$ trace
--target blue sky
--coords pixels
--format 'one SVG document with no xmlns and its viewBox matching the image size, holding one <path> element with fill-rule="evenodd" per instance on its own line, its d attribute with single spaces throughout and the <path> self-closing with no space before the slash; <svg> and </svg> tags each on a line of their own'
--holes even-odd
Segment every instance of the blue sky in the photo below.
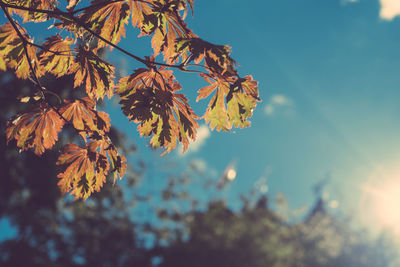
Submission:
<svg viewBox="0 0 400 267">
<path fill-rule="evenodd" d="M 327 0 L 255 0 L 246 2 L 235 0 L 195 1 L 194 18 L 186 18 L 190 28 L 203 39 L 216 44 L 229 44 L 232 48 L 232 57 L 240 63 L 239 71 L 242 76 L 250 74 L 258 81 L 262 101 L 254 112 L 251 128 L 236 129 L 234 133 L 209 132 L 202 127 L 203 141 L 184 157 L 176 151 L 160 158 L 151 152 L 144 138 L 139 137 L 134 124 L 128 123 L 117 106 L 109 102 L 107 108 L 114 124 L 124 130 L 139 147 L 139 156 L 159 164 L 168 161 L 177 161 L 183 166 L 192 161 L 201 162 L 216 182 L 229 164 L 233 162 L 238 175 L 222 193 L 232 206 L 239 205 L 238 194 L 247 192 L 262 181 L 268 186 L 268 193 L 273 198 L 280 192 L 287 197 L 292 209 L 311 206 L 315 198 L 311 190 L 314 185 L 329 176 L 329 182 L 325 189 L 332 199 L 339 201 L 338 212 L 349 213 L 358 209 L 364 198 L 363 186 L 373 180 L 396 178 L 396 167 L 400 161 L 400 74 L 400 19 L 395 16 L 400 13 L 398 0 L 361 0 L 357 1 Z M 177 75 L 197 114 L 203 115 L 208 100 L 195 103 L 196 91 L 206 84 L 194 75 Z M 121 42 L 122 47 L 141 56 L 151 53 L 149 38 L 136 39 L 137 30 L 128 30 L 126 39 Z M 107 57 L 128 75 L 138 65 L 126 59 L 123 55 L 114 52 Z M 154 170 L 153 179 L 165 179 L 160 172 Z M 384 177 L 379 175 L 390 175 L 394 177 Z M 146 187 L 154 186 L 154 181 Z"/>
<path fill-rule="evenodd" d="M 245 4 L 241 1 L 220 0 L 216 1 L 196 1 L 194 18 L 188 18 L 188 24 L 201 38 L 217 44 L 229 44 L 232 48 L 233 56 L 240 64 L 239 72 L 243 75 L 251 74 L 258 81 L 262 101 L 254 112 L 251 128 L 236 129 L 234 133 L 207 132 L 202 144 L 182 158 L 177 152 L 164 156 L 162 160 L 175 160 L 184 164 L 193 160 L 205 163 L 209 172 L 217 173 L 215 183 L 230 162 L 235 162 L 237 177 L 222 193 L 232 206 L 239 206 L 238 195 L 264 183 L 268 186 L 268 193 L 273 199 L 279 191 L 287 198 L 291 209 L 311 207 L 315 198 L 311 190 L 315 184 L 328 177 L 329 181 L 325 188 L 331 199 L 340 202 L 336 212 L 353 215 L 361 206 L 364 198 L 363 186 L 371 181 L 391 179 L 400 160 L 400 107 L 399 103 L 400 69 L 400 20 L 395 15 L 400 13 L 397 1 L 362 0 L 357 1 L 323 0 L 308 0 L 250 1 Z M 203 115 L 207 101 L 195 103 L 196 91 L 205 84 L 193 75 L 178 75 L 179 79 L 199 115 Z M 142 153 L 146 154 L 146 144 L 135 131 L 135 126 L 122 119 L 118 109 L 109 105 L 115 123 L 130 133 L 131 138 L 138 143 Z M 139 44 L 132 33 L 121 45 L 127 48 L 133 43 Z M 382 170 L 393 170 L 388 177 L 383 177 Z M 128 70 L 136 66 L 123 61 Z M 132 49 L 146 54 L 146 50 Z"/>
<path fill-rule="evenodd" d="M 194 18 L 188 20 L 189 26 L 202 38 L 218 44 L 228 44 L 232 46 L 233 56 L 242 66 L 238 69 L 242 75 L 251 74 L 258 80 L 262 101 L 254 112 L 251 129 L 238 129 L 233 133 L 212 132 L 197 151 L 180 158 L 176 152 L 163 157 L 184 162 L 199 158 L 207 164 L 208 169 L 221 174 L 230 162 L 236 161 L 237 176 L 224 194 L 231 204 L 236 206 L 238 193 L 249 191 L 268 170 L 267 184 L 272 198 L 281 191 L 288 199 L 292 209 L 313 205 L 314 197 L 311 190 L 314 184 L 330 176 L 326 191 L 340 202 L 339 210 L 348 213 L 357 209 L 363 195 L 362 186 L 372 179 L 379 179 L 378 170 L 394 169 L 400 160 L 399 123 L 400 107 L 399 103 L 400 67 L 400 20 L 395 18 L 396 6 L 385 3 L 383 14 L 381 3 L 377 0 L 362 0 L 358 2 L 345 2 L 338 0 L 307 0 L 253 1 L 249 2 L 221 0 L 210 2 L 196 1 Z M 199 115 L 203 114 L 206 103 L 194 103 L 195 92 L 205 84 L 194 76 L 183 76 L 179 79 Z M 133 127 L 119 121 L 117 111 L 110 109 L 117 123 L 132 133 L 131 137 L 135 142 L 139 138 Z M 134 35 L 121 44 L 128 48 L 130 42 L 135 43 Z M 146 150 L 144 142 L 142 151 Z"/>
</svg>

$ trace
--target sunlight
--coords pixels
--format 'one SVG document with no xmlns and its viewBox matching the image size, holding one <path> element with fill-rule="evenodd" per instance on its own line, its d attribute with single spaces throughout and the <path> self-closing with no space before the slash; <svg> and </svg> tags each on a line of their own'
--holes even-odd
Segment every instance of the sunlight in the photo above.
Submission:
<svg viewBox="0 0 400 267">
<path fill-rule="evenodd" d="M 235 169 L 231 168 L 227 171 L 227 174 L 226 175 L 229 180 L 234 180 L 236 178 L 236 174 L 237 174 Z"/>
<path fill-rule="evenodd" d="M 377 186 L 365 185 L 362 190 L 367 194 L 369 199 L 370 207 L 366 207 L 374 214 L 370 214 L 375 218 L 375 223 L 379 226 L 391 231 L 396 234 L 400 234 L 400 177 L 395 177 L 382 182 Z"/>
</svg>

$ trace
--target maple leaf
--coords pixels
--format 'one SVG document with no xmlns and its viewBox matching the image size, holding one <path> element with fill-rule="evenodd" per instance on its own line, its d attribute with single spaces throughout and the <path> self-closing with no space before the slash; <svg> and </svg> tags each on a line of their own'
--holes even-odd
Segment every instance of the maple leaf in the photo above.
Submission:
<svg viewBox="0 0 400 267">
<path fill-rule="evenodd" d="M 233 127 L 246 127 L 250 125 L 249 119 L 259 99 L 257 84 L 250 75 L 240 79 L 235 69 L 235 62 L 230 56 L 230 47 L 211 44 L 197 37 L 187 26 L 184 20 L 190 8 L 193 15 L 193 0 L 132 0 L 120 1 L 90 0 L 90 5 L 82 9 L 74 10 L 79 0 L 65 0 L 67 12 L 57 8 L 58 0 L 3 0 L 4 4 L 16 5 L 30 10 L 11 8 L 4 9 L 7 17 L 13 24 L 8 23 L 0 27 L 0 71 L 12 67 L 19 78 L 34 78 L 38 92 L 20 98 L 21 103 L 42 100 L 25 113 L 8 122 L 6 132 L 8 142 L 15 139 L 22 151 L 33 147 L 36 154 L 41 154 L 54 145 L 65 122 L 70 122 L 87 143 L 85 148 L 72 144 L 66 145 L 57 162 L 64 170 L 58 175 L 61 192 L 70 192 L 77 198 L 85 199 L 101 188 L 108 174 L 113 171 L 115 181 L 126 173 L 126 159 L 118 153 L 110 138 L 110 119 L 107 113 L 96 110 L 96 101 L 107 95 L 110 99 L 114 92 L 114 67 L 99 57 L 99 50 L 110 43 L 117 44 L 125 34 L 125 27 L 131 17 L 133 26 L 140 28 L 140 35 L 152 35 L 151 43 L 154 53 L 153 57 L 142 59 L 122 49 L 120 51 L 145 64 L 148 68 L 136 69 L 131 76 L 121 78 L 117 88 L 123 113 L 132 121 L 138 124 L 137 129 L 142 136 L 150 137 L 150 142 L 153 147 L 165 147 L 165 152 L 170 152 L 180 141 L 184 152 L 188 147 L 190 140 L 195 140 L 199 117 L 193 112 L 186 97 L 178 92 L 181 88 L 172 71 L 158 65 L 174 64 L 181 60 L 182 64 L 173 66 L 184 71 L 198 71 L 185 69 L 193 61 L 197 64 L 204 60 L 204 68 L 210 73 L 201 75 L 211 84 L 199 90 L 197 101 L 213 94 L 204 117 L 212 129 L 228 131 Z M 70 101 L 65 99 L 59 110 L 51 109 L 42 96 L 44 90 L 37 78 L 45 72 L 61 77 L 70 74 L 74 74 L 74 87 L 82 86 L 89 97 Z M 51 36 L 42 44 L 34 44 L 25 31 L 10 15 L 7 10 L 22 16 L 24 22 L 40 22 L 53 18 L 60 21 L 51 25 L 70 33 L 69 37 L 64 38 L 59 35 Z M 155 63 L 153 58 L 159 54 L 163 54 L 165 63 Z M 39 55 L 40 62 L 37 57 L 36 47 L 43 47 Z M 34 9 L 48 10 L 53 12 L 35 12 Z M 71 46 L 77 47 L 71 52 Z"/>
<path fill-rule="evenodd" d="M 37 52 L 36 47 L 26 43 L 24 48 L 24 42 L 18 35 L 11 23 L 6 23 L 0 27 L 0 56 L 3 62 L 5 61 L 7 66 L 11 68 L 15 69 L 15 73 L 18 78 L 26 79 L 30 76 L 30 72 L 29 61 L 30 61 L 34 69 L 36 76 L 40 76 L 41 74 L 36 53 Z M 24 38 L 27 40 L 31 40 L 27 34 L 23 34 Z M 29 59 L 27 59 L 25 52 L 25 46 L 29 55 Z M 19 29 L 23 32 L 22 28 Z"/>
<path fill-rule="evenodd" d="M 9 4 L 33 9 L 48 10 L 54 10 L 59 2 L 56 0 L 7 0 L 6 2 Z M 47 20 L 48 16 L 49 15 L 39 12 L 38 12 L 23 10 L 14 8 L 13 7 L 12 12 L 19 15 L 23 18 L 23 22 L 33 21 L 36 22 L 41 22 Z"/>
<path fill-rule="evenodd" d="M 126 158 L 119 154 L 114 145 L 111 145 L 107 143 L 107 148 L 104 149 L 106 152 L 111 163 L 111 166 L 114 177 L 114 184 L 118 177 L 121 179 L 124 175 L 125 175 L 127 167 L 126 160 Z"/>
<path fill-rule="evenodd" d="M 176 58 L 172 57 L 175 55 L 175 43 L 178 38 L 187 38 L 195 36 L 187 26 L 178 11 L 182 9 L 187 10 L 187 6 L 185 1 L 177 0 L 164 0 L 160 1 L 152 1 L 152 7 L 151 12 L 142 13 L 142 19 L 140 23 L 141 27 L 141 35 L 150 35 L 154 33 L 151 41 L 155 57 L 162 51 L 164 55 L 164 59 L 168 64 L 172 64 Z"/>
<path fill-rule="evenodd" d="M 182 94 L 174 93 L 182 88 L 175 80 L 172 71 L 162 67 L 157 70 L 153 68 L 147 69 L 137 69 L 132 75 L 122 78 L 118 85 L 118 93 L 121 98 L 120 102 L 123 113 L 132 121 L 139 124 L 138 130 L 142 136 L 152 136 L 150 143 L 155 147 L 162 146 L 169 152 L 176 147 L 177 140 L 183 144 L 183 153 L 188 147 L 189 143 L 189 139 L 196 140 L 196 130 L 199 126 L 196 120 L 198 118 L 188 104 L 188 100 Z"/>
<path fill-rule="evenodd" d="M 40 54 L 40 64 L 43 68 L 43 70 L 56 76 L 59 77 L 63 76 L 67 74 L 73 62 L 73 57 L 72 52 L 70 46 L 74 43 L 73 39 L 67 37 L 64 39 L 59 35 L 48 37 L 46 42 L 41 45 L 44 49 Z"/>
<path fill-rule="evenodd" d="M 110 99 L 113 94 L 113 77 L 114 67 L 110 64 L 104 61 L 96 55 L 93 51 L 89 50 L 89 48 L 81 46 L 79 46 L 76 49 L 77 54 L 74 61 L 70 69 L 69 74 L 75 74 L 74 81 L 74 87 L 77 87 L 83 84 L 89 97 L 98 99 L 103 98 L 106 94 Z"/>
<path fill-rule="evenodd" d="M 132 0 L 129 0 L 129 5 L 131 9 L 132 17 L 132 23 L 133 27 L 135 27 L 142 28 L 143 26 L 144 17 L 152 12 L 151 6 L 148 4 L 151 2 L 144 2 Z"/>
<path fill-rule="evenodd" d="M 99 136 L 103 135 L 110 130 L 110 119 L 107 113 L 100 111 L 95 110 L 95 101 L 87 97 L 81 99 L 77 99 L 73 102 L 65 101 L 65 105 L 60 109 L 60 112 L 66 120 L 71 122 L 75 129 L 79 130 L 81 135 L 85 140 L 86 134 L 93 134 L 95 131 Z"/>
<path fill-rule="evenodd" d="M 193 61 L 197 64 L 204 60 L 206 68 L 215 73 L 225 76 L 236 76 L 236 71 L 234 67 L 236 63 L 230 56 L 231 48 L 225 45 L 215 45 L 196 37 L 191 38 L 181 38 L 177 39 L 175 48 L 176 48 L 177 55 L 175 57 L 181 56 L 183 61 L 187 63 Z"/>
<path fill-rule="evenodd" d="M 211 84 L 198 90 L 198 96 L 196 101 L 208 97 L 212 92 L 216 91 L 216 92 L 209 103 L 207 110 L 204 116 L 207 123 L 209 123 L 211 129 L 217 128 L 217 131 L 229 131 L 233 126 L 242 128 L 250 126 L 250 121 L 247 120 L 252 116 L 253 109 L 256 107 L 257 101 L 260 101 L 258 94 L 257 82 L 253 80 L 252 76 L 247 76 L 243 78 L 223 77 L 214 77 L 211 75 L 203 74 L 202 77 Z"/>
<path fill-rule="evenodd" d="M 75 195 L 75 199 L 81 198 L 86 199 L 95 191 L 100 191 L 101 188 L 106 180 L 106 176 L 110 166 L 106 157 L 97 151 L 99 144 L 95 141 L 94 141 L 87 144 L 86 148 L 82 148 L 75 144 L 71 143 L 64 146 L 62 153 L 59 157 L 56 164 L 65 168 L 65 170 L 57 175 L 60 179 L 58 185 L 62 193 L 66 193 L 71 191 L 71 195 Z"/>
<path fill-rule="evenodd" d="M 94 0 L 90 3 L 94 6 L 87 8 L 81 18 L 85 25 L 86 25 L 93 31 L 109 41 L 114 44 L 116 44 L 121 40 L 121 36 L 125 36 L 125 24 L 128 23 L 131 11 L 130 6 L 126 3 L 120 2 L 116 2 L 108 3 L 103 0 Z M 98 47 L 103 47 L 107 45 L 104 41 L 99 40 Z M 103 5 L 98 5 L 101 3 L 106 3 Z"/>
<path fill-rule="evenodd" d="M 58 139 L 58 133 L 63 129 L 64 122 L 56 112 L 45 104 L 36 104 L 27 112 L 18 116 L 11 121 L 7 122 L 6 134 L 7 138 L 7 143 L 14 139 L 17 141 L 17 145 L 23 151 L 35 146 L 34 153 L 38 155 L 43 154 L 46 149 L 51 149 Z"/>
</svg>

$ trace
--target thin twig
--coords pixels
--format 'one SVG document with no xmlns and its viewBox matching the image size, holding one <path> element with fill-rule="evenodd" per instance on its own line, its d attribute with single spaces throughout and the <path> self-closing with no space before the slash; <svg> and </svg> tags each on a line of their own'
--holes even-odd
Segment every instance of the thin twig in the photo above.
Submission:
<svg viewBox="0 0 400 267">
<path fill-rule="evenodd" d="M 86 25 L 83 23 L 72 13 L 65 12 L 58 9 L 52 10 L 47 10 L 37 9 L 26 7 L 13 5 L 11 4 L 5 3 L 1 0 L 0 1 L 1 5 L 6 7 L 34 12 L 43 13 L 47 14 L 55 18 L 60 19 L 59 16 L 60 16 L 67 20 L 71 20 L 79 27 L 84 29 L 97 38 L 114 48 L 134 59 L 144 64 L 148 67 L 155 65 L 163 66 L 172 68 L 176 68 L 184 72 L 199 72 L 197 71 L 186 70 L 184 64 L 175 65 L 158 62 L 143 59 L 133 54 L 113 43 L 103 37 L 92 30 Z"/>
<path fill-rule="evenodd" d="M 57 51 L 53 51 L 41 45 L 33 43 L 34 42 L 26 41 L 26 43 L 41 49 L 48 52 L 52 53 L 56 55 L 65 56 L 73 56 L 70 54 L 62 54 L 64 53 L 68 53 L 73 52 L 73 50 Z"/>
<path fill-rule="evenodd" d="M 36 74 L 29 56 L 27 45 L 29 45 L 29 43 L 24 37 L 15 22 L 10 15 L 7 9 L 1 0 L 0 5 L 7 18 L 21 40 L 24 49 L 24 53 L 29 66 L 30 71 L 33 78 L 34 83 L 38 89 L 43 98 L 50 107 L 52 109 L 56 112 L 58 116 L 68 124 L 70 123 L 59 111 L 56 107 L 46 100 L 47 98 L 46 96 L 47 90 L 45 90 Z M 75 128 L 75 129 L 79 131 L 79 130 Z"/>
<path fill-rule="evenodd" d="M 92 8 L 99 7 L 99 6 L 111 4 L 119 2 L 126 2 L 126 0 L 115 0 L 111 1 L 106 1 L 98 3 L 93 4 L 93 5 L 78 9 L 75 10 L 69 13 L 75 14 L 80 12 L 85 11 Z M 151 5 L 153 4 L 147 1 L 141 0 L 133 0 L 136 2 L 140 2 L 145 3 Z"/>
</svg>

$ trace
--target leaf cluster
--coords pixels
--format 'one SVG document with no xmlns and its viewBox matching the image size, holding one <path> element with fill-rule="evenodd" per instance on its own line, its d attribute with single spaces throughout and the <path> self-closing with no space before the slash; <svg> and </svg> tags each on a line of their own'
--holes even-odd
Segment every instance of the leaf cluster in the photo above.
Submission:
<svg viewBox="0 0 400 267">
<path fill-rule="evenodd" d="M 59 185 L 62 192 L 70 192 L 77 198 L 87 198 L 92 192 L 100 190 L 108 174 L 114 173 L 114 180 L 124 175 L 127 161 L 117 150 L 109 138 L 110 124 L 109 115 L 96 109 L 96 101 L 119 95 L 122 112 L 137 125 L 138 131 L 142 136 L 149 137 L 153 147 L 163 147 L 168 153 L 182 143 L 184 153 L 191 142 L 195 141 L 199 120 L 204 118 L 212 129 L 228 131 L 233 127 L 250 127 L 249 119 L 258 101 L 258 83 L 249 75 L 241 78 L 236 69 L 236 62 L 231 58 L 229 46 L 212 44 L 200 38 L 190 30 L 184 20 L 189 11 L 193 14 L 193 0 L 120 0 L 110 1 L 98 0 L 84 1 L 70 0 L 63 4 L 55 0 L 0 0 L 0 6 L 9 21 L 0 27 L 0 70 L 14 70 L 19 79 L 31 79 L 33 92 L 20 98 L 29 105 L 24 113 L 16 115 L 7 122 L 7 142 L 15 140 L 21 150 L 33 149 L 39 155 L 52 148 L 58 140 L 58 135 L 67 124 L 82 138 L 82 144 L 66 144 L 57 162 L 61 169 Z M 203 116 L 196 115 L 184 94 L 180 92 L 182 87 L 174 76 L 174 71 L 178 71 L 199 74 L 208 85 L 198 91 L 197 101 L 213 95 Z M 141 36 L 150 36 L 153 55 L 140 57 L 117 45 L 125 36 L 128 25 L 139 28 Z M 103 49 L 117 50 L 143 66 L 133 69 L 132 74 L 115 81 L 115 67 L 102 58 Z M 48 74 L 59 78 L 70 74 L 74 79 L 74 88 L 83 92 L 84 97 L 77 99 L 64 99 L 53 90 L 47 90 L 44 83 Z M 57 34 L 48 36 L 43 43 L 35 43 L 24 27 L 25 22 L 40 22 L 50 21 Z M 162 62 L 156 60 L 160 54 Z"/>
</svg>

